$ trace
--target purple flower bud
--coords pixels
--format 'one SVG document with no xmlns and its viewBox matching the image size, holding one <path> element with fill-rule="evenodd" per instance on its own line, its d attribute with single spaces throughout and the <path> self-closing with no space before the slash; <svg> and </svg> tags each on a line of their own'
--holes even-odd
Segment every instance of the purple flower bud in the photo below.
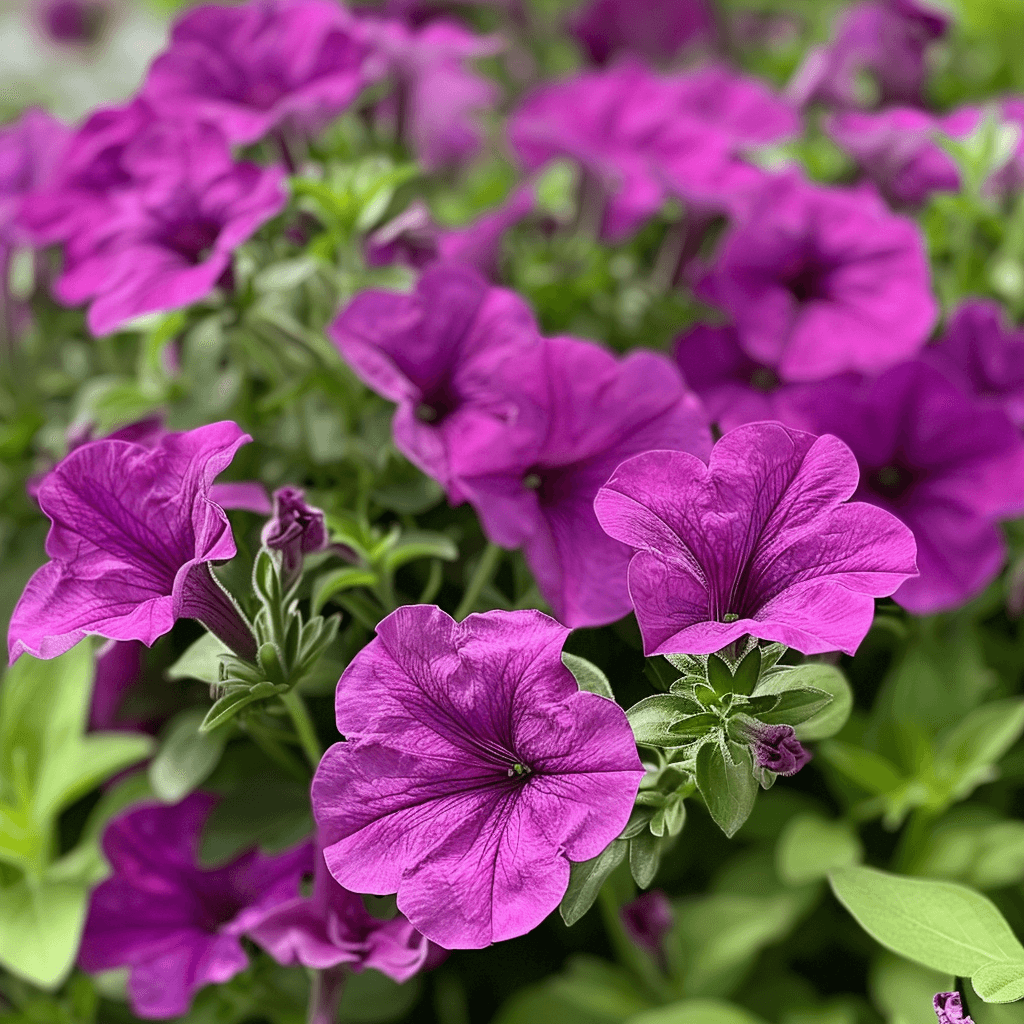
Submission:
<svg viewBox="0 0 1024 1024">
<path fill-rule="evenodd" d="M 939 993 L 934 996 L 933 1005 L 940 1024 L 974 1024 L 972 1018 L 964 1013 L 960 993 L 955 991 Z"/>
<path fill-rule="evenodd" d="M 811 759 L 811 755 L 796 738 L 793 727 L 785 725 L 761 725 L 751 729 L 750 747 L 757 767 L 769 770 L 779 775 L 789 776 L 795 774 Z"/>
<path fill-rule="evenodd" d="M 650 954 L 658 963 L 663 964 L 665 957 L 663 943 L 665 937 L 674 925 L 675 921 L 672 905 L 665 893 L 659 890 L 654 890 L 643 894 L 621 908 L 620 915 L 626 931 L 634 943 Z"/>
<path fill-rule="evenodd" d="M 40 8 L 40 16 L 43 27 L 51 39 L 61 44 L 89 45 L 98 41 L 106 26 L 110 13 L 108 4 L 102 0 L 50 0 Z"/>
<path fill-rule="evenodd" d="M 274 512 L 262 531 L 262 542 L 269 549 L 280 552 L 282 556 L 283 585 L 286 591 L 296 582 L 301 574 L 303 555 L 326 548 L 328 538 L 322 510 L 308 505 L 304 499 L 304 492 L 298 488 L 287 487 L 276 490 L 273 496 Z"/>
</svg>

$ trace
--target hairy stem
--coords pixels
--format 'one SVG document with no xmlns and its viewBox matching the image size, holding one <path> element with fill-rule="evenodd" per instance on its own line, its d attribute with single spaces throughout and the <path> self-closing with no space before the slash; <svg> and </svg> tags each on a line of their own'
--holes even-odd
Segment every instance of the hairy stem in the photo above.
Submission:
<svg viewBox="0 0 1024 1024">
<path fill-rule="evenodd" d="M 287 709 L 295 728 L 297 737 L 308 760 L 315 771 L 323 754 L 313 724 L 301 695 L 294 688 L 280 695 L 280 699 Z"/>
</svg>

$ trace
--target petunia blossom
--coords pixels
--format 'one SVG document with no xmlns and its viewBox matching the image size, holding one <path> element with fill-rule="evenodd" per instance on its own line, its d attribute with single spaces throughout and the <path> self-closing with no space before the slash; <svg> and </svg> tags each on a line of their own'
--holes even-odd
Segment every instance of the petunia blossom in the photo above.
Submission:
<svg viewBox="0 0 1024 1024">
<path fill-rule="evenodd" d="M 255 656 L 254 638 L 235 605 L 210 574 L 209 562 L 234 557 L 236 548 L 225 512 L 208 497 L 213 480 L 231 461 L 238 447 L 252 439 L 232 422 L 224 421 L 183 433 L 166 433 L 154 447 L 121 440 L 99 440 L 76 449 L 45 478 L 38 490 L 38 502 L 52 524 L 45 546 L 50 560 L 31 577 L 12 614 L 8 638 L 11 662 L 26 652 L 40 658 L 55 658 L 88 635 L 152 644 L 181 617 L 197 618 L 242 656 Z"/>
<path fill-rule="evenodd" d="M 811 760 L 811 754 L 802 745 L 796 737 L 794 727 L 787 725 L 765 725 L 758 723 L 749 730 L 749 743 L 754 763 L 755 770 L 769 771 L 777 775 L 788 776 L 794 775 Z"/>
<path fill-rule="evenodd" d="M 839 379 L 789 389 L 778 399 L 777 411 L 786 422 L 803 429 L 834 434 L 850 446 L 860 465 L 860 482 L 856 496 L 897 514 L 912 530 L 917 541 L 919 577 L 907 580 L 894 594 L 894 599 L 916 615 L 952 609 L 979 593 L 1002 569 L 1007 551 L 998 522 L 1024 513 L 1024 438 L 1002 410 L 981 402 L 923 360 L 914 360 L 891 369 L 873 381 Z"/>
<path fill-rule="evenodd" d="M 939 1024 L 974 1024 L 972 1018 L 964 1012 L 961 996 L 957 990 L 953 992 L 945 992 L 936 994 L 933 999 L 933 1008 L 938 1018 Z"/>
<path fill-rule="evenodd" d="M 331 875 L 347 889 L 378 894 L 397 893 L 397 906 L 426 937 L 446 948 L 477 948 L 529 932 L 557 907 L 568 886 L 570 863 L 597 857 L 619 834 L 628 820 L 643 772 L 625 715 L 614 702 L 579 689 L 560 657 L 569 630 L 537 611 L 489 612 L 458 623 L 436 607 L 403 606 L 378 624 L 377 637 L 355 657 L 339 681 L 336 702 L 337 726 L 346 739 L 326 752 L 313 781 L 312 799 Z"/>
<path fill-rule="evenodd" d="M 168 1018 L 186 1013 L 196 991 L 206 985 L 226 982 L 248 966 L 248 959 L 239 939 L 275 907 L 297 896 L 302 875 L 311 869 L 311 846 L 307 843 L 272 858 L 252 850 L 221 867 L 204 870 L 197 862 L 201 830 L 215 803 L 215 797 L 196 792 L 174 806 L 142 806 L 115 819 L 105 830 L 103 848 L 114 874 L 92 893 L 78 963 L 89 973 L 128 967 L 128 996 L 135 1014 L 144 1018 Z"/>
<path fill-rule="evenodd" d="M 594 508 L 604 530 L 636 550 L 629 567 L 629 587 L 647 655 L 670 653 L 710 654 L 746 634 L 784 643 L 808 654 L 839 650 L 852 655 L 872 624 L 875 597 L 889 595 L 916 572 L 914 536 L 895 516 L 865 502 L 847 502 L 858 486 L 858 466 L 850 449 L 834 436 L 818 437 L 774 423 L 754 423 L 731 430 L 716 443 L 708 464 L 685 452 L 651 451 L 622 463 L 597 495 Z"/>
<path fill-rule="evenodd" d="M 107 334 L 140 314 L 174 310 L 204 298 L 230 267 L 233 251 L 286 205 L 282 170 L 233 161 L 223 135 L 210 125 L 154 124 L 123 158 L 136 174 L 133 186 L 120 189 L 107 197 L 105 217 L 74 233 L 67 248 L 65 270 L 54 291 L 67 306 L 91 301 L 87 322 L 94 335 Z"/>
<path fill-rule="evenodd" d="M 732 316 L 742 348 L 753 360 L 774 367 L 782 380 L 813 380 L 849 371 L 875 374 L 922 349 L 938 315 L 930 284 L 929 267 L 920 231 L 914 223 L 891 213 L 872 192 L 818 187 L 791 174 L 766 182 L 751 216 L 735 226 L 726 236 L 714 267 L 701 284 L 702 296 Z"/>
<path fill-rule="evenodd" d="M 281 964 L 288 966 L 298 963 L 308 968 L 323 970 L 343 965 L 357 974 L 367 968 L 375 969 L 398 982 L 405 982 L 425 965 L 431 943 L 400 914 L 390 919 L 374 918 L 367 910 L 361 897 L 337 883 L 327 868 L 322 851 L 319 846 L 315 852 L 313 891 L 310 897 L 297 897 L 273 909 L 246 933 L 249 937 Z"/>
<path fill-rule="evenodd" d="M 705 412 L 670 361 L 660 354 L 638 351 L 620 359 L 593 342 L 565 337 L 546 339 L 541 349 L 516 365 L 522 396 L 544 411 L 544 430 L 518 435 L 519 449 L 506 449 L 507 465 L 481 471 L 466 469 L 460 482 L 465 496 L 476 509 L 489 539 L 505 547 L 521 547 L 538 585 L 560 621 L 572 627 L 605 625 L 627 614 L 631 605 L 625 577 L 631 549 L 602 532 L 593 510 L 594 497 L 619 463 L 640 452 L 667 447 L 706 457 L 710 451 L 710 435 Z"/>
<path fill-rule="evenodd" d="M 926 350 L 924 357 L 985 401 L 1001 407 L 1018 427 L 1024 427 L 1024 330 L 1010 326 L 1000 305 L 989 300 L 967 298 L 954 313 L 937 345 Z"/>
<path fill-rule="evenodd" d="M 186 12 L 173 26 L 169 48 L 153 62 L 141 95 L 165 116 L 207 121 L 218 126 L 231 143 L 251 143 L 282 126 L 314 132 L 347 107 L 370 80 L 363 71 L 371 48 L 357 19 L 333 0 L 254 0 L 233 6 L 203 5 Z"/>
<path fill-rule="evenodd" d="M 514 457 L 517 437 L 529 444 L 538 428 L 532 423 L 538 414 L 517 400 L 503 370 L 541 342 L 531 311 L 514 292 L 491 287 L 475 272 L 462 266 L 436 265 L 422 274 L 412 295 L 373 290 L 360 292 L 328 329 L 341 354 L 365 383 L 398 405 L 393 424 L 395 445 L 417 466 L 445 487 L 453 504 L 466 500 L 459 479 L 467 472 L 494 472 Z"/>
</svg>

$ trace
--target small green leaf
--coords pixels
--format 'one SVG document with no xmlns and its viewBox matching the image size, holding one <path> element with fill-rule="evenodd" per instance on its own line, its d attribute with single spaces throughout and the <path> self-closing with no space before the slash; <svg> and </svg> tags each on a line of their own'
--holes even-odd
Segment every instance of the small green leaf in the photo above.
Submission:
<svg viewBox="0 0 1024 1024">
<path fill-rule="evenodd" d="M 1024 960 L 1006 963 L 995 963 L 987 965 L 974 973 L 971 978 L 972 984 L 976 992 L 987 1003 L 1003 1003 L 1014 1002 L 1024 997 Z"/>
<path fill-rule="evenodd" d="M 660 839 L 649 831 L 644 831 L 629 841 L 629 856 L 630 870 L 637 885 L 644 889 L 648 888 L 652 884 L 657 873 L 661 858 L 662 846 Z"/>
<path fill-rule="evenodd" d="M 712 817 L 730 839 L 748 818 L 753 808 L 759 785 L 753 775 L 751 755 L 747 746 L 728 741 L 728 747 L 732 760 L 727 760 L 721 744 L 713 741 L 704 743 L 697 752 L 695 775 L 698 788 Z"/>
<path fill-rule="evenodd" d="M 408 531 L 402 535 L 399 544 L 386 555 L 383 561 L 383 565 L 386 572 L 392 573 L 405 564 L 418 559 L 435 558 L 446 561 L 455 561 L 458 557 L 458 548 L 452 539 L 443 534 L 424 531 Z"/>
<path fill-rule="evenodd" d="M 669 732 L 674 736 L 690 740 L 704 736 L 712 730 L 721 726 L 721 719 L 717 714 L 707 712 L 696 714 L 691 714 L 673 723 L 669 728 Z"/>
<path fill-rule="evenodd" d="M 170 680 L 193 679 L 213 685 L 220 681 L 221 654 L 230 655 L 231 651 L 221 640 L 211 633 L 205 634 L 189 646 L 185 651 L 165 672 Z"/>
<path fill-rule="evenodd" d="M 225 724 L 233 718 L 245 707 L 255 702 L 266 699 L 286 691 L 289 687 L 282 685 L 277 685 L 264 681 L 246 690 L 241 690 L 227 694 L 216 701 L 207 713 L 200 727 L 201 732 L 208 732 Z"/>
<path fill-rule="evenodd" d="M 580 690 L 596 694 L 614 701 L 614 695 L 608 679 L 602 670 L 587 660 L 579 656 L 563 651 L 561 656 L 563 664 L 568 668 L 575 678 Z"/>
<path fill-rule="evenodd" d="M 764 724 L 796 726 L 815 716 L 832 702 L 832 696 L 824 691 L 807 687 L 803 687 L 796 689 L 789 689 L 779 694 L 777 703 L 771 710 L 757 715 Z"/>
<path fill-rule="evenodd" d="M 374 587 L 379 581 L 378 574 L 369 570 L 349 565 L 320 577 L 314 582 L 311 601 L 313 614 L 318 615 L 327 603 L 337 594 L 356 587 Z"/>
<path fill-rule="evenodd" d="M 691 705 L 687 699 L 671 694 L 665 694 L 648 697 L 629 708 L 626 713 L 637 743 L 655 747 L 675 747 L 684 746 L 692 742 L 692 738 L 671 731 L 671 726 L 685 718 Z"/>
<path fill-rule="evenodd" d="M 575 862 L 571 864 L 569 885 L 559 907 L 562 918 L 567 926 L 571 926 L 581 919 L 594 903 L 605 880 L 625 858 L 629 844 L 625 840 L 616 839 L 597 857 L 584 862 Z"/>
<path fill-rule="evenodd" d="M 744 695 L 748 695 L 752 693 L 760 677 L 762 662 L 761 650 L 756 644 L 745 656 L 738 666 L 733 681 L 733 692 Z"/>
<path fill-rule="evenodd" d="M 172 720 L 156 756 L 149 765 L 149 778 L 153 791 L 160 800 L 169 803 L 176 803 L 200 786 L 217 766 L 228 738 L 228 729 L 200 732 L 205 715 L 202 710 L 189 710 L 181 713 Z"/>
<path fill-rule="evenodd" d="M 811 688 L 832 695 L 832 700 L 812 717 L 795 725 L 797 738 L 803 741 L 821 740 L 835 735 L 845 724 L 851 712 L 853 703 L 852 692 L 842 672 L 836 667 L 819 663 L 809 663 L 797 666 L 781 668 L 762 680 L 755 690 L 755 694 L 781 693 L 788 690 L 803 688 Z"/>
<path fill-rule="evenodd" d="M 712 654 L 707 657 L 706 676 L 709 685 L 719 694 L 734 692 L 734 677 L 726 662 L 716 654 Z"/>
<path fill-rule="evenodd" d="M 782 880 L 794 886 L 825 878 L 832 870 L 858 863 L 862 859 L 863 851 L 856 832 L 843 821 L 830 821 L 811 812 L 792 817 L 780 835 L 775 854 L 776 871 Z"/>
</svg>

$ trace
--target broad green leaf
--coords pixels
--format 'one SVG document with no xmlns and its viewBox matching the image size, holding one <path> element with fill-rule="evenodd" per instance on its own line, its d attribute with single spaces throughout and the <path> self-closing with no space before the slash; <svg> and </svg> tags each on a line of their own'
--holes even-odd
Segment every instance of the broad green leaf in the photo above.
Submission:
<svg viewBox="0 0 1024 1024">
<path fill-rule="evenodd" d="M 779 838 L 775 853 L 776 868 L 780 878 L 787 883 L 797 885 L 824 878 L 834 869 L 848 866 L 859 862 L 864 854 L 855 831 L 846 822 L 828 820 L 812 813 L 797 814 L 788 822 Z"/>
<path fill-rule="evenodd" d="M 797 738 L 803 741 L 826 739 L 839 731 L 849 718 L 853 703 L 852 692 L 842 672 L 836 667 L 819 663 L 808 663 L 803 665 L 781 669 L 761 681 L 754 691 L 755 695 L 774 693 L 803 688 L 811 688 L 831 695 L 833 700 L 811 717 L 798 723 L 785 723 L 795 725 Z"/>
<path fill-rule="evenodd" d="M 691 713 L 693 702 L 687 698 L 673 694 L 660 694 L 646 698 L 629 708 L 626 714 L 633 731 L 637 743 L 649 746 L 677 747 L 686 745 L 692 742 L 692 737 L 673 732 L 670 727 Z"/>
<path fill-rule="evenodd" d="M 609 680 L 603 671 L 585 658 L 563 651 L 561 657 L 563 663 L 573 675 L 580 689 L 614 701 L 614 695 Z"/>
<path fill-rule="evenodd" d="M 369 570 L 349 565 L 320 577 L 314 582 L 311 602 L 313 615 L 318 615 L 329 601 L 336 595 L 346 590 L 358 587 L 373 587 L 380 581 L 377 574 Z"/>
<path fill-rule="evenodd" d="M 666 1006 L 644 1012 L 629 1019 L 628 1024 L 762 1024 L 762 1019 L 740 1007 L 724 1001 L 713 999 L 687 999 Z"/>
<path fill-rule="evenodd" d="M 747 746 L 728 741 L 728 746 L 732 759 L 727 761 L 721 745 L 713 740 L 703 744 L 697 752 L 695 773 L 696 783 L 712 817 L 728 837 L 732 837 L 747 819 L 753 807 L 758 787 L 757 782 L 753 775 L 751 755 Z"/>
<path fill-rule="evenodd" d="M 952 883 L 900 876 L 866 867 L 854 866 L 834 871 L 830 877 L 834 893 L 863 928 L 885 947 L 938 971 L 968 978 L 993 965 L 1015 964 L 1024 972 L 1024 950 L 1000 912 L 990 900 L 970 888 Z M 991 973 L 985 978 L 996 989 L 1006 981 L 995 982 Z"/>
<path fill-rule="evenodd" d="M 183 711 L 172 720 L 158 752 L 149 765 L 149 779 L 154 793 L 165 803 L 176 803 L 200 786 L 216 767 L 228 738 L 228 729 L 201 732 L 200 727 L 206 715 L 202 709 Z"/>
<path fill-rule="evenodd" d="M 832 703 L 831 695 L 821 690 L 807 687 L 784 690 L 779 694 L 777 702 L 772 709 L 758 716 L 763 723 L 774 725 L 787 725 L 796 726 L 812 718 Z"/>
<path fill-rule="evenodd" d="M 594 903 L 602 885 L 614 869 L 623 862 L 627 852 L 628 842 L 617 838 L 597 857 L 585 862 L 575 862 L 571 864 L 569 885 L 559 907 L 560 913 L 566 925 L 571 926 L 581 919 Z"/>
<path fill-rule="evenodd" d="M 15 974 L 42 988 L 53 989 L 60 985 L 69 973 L 77 954 L 88 902 L 88 887 L 81 883 L 39 880 L 32 882 L 23 877 L 11 885 L 0 887 L 0 964 Z"/>
<path fill-rule="evenodd" d="M 180 657 L 165 672 L 170 680 L 193 679 L 213 685 L 220 681 L 220 655 L 232 653 L 225 643 L 211 633 L 205 634 L 190 645 Z"/>
<path fill-rule="evenodd" d="M 936 1017 L 932 1005 L 932 998 L 936 993 L 953 990 L 954 980 L 952 975 L 940 973 L 885 951 L 873 964 L 869 977 L 869 987 L 874 1001 L 885 1016 L 889 1024 L 936 1024 Z"/>
</svg>

